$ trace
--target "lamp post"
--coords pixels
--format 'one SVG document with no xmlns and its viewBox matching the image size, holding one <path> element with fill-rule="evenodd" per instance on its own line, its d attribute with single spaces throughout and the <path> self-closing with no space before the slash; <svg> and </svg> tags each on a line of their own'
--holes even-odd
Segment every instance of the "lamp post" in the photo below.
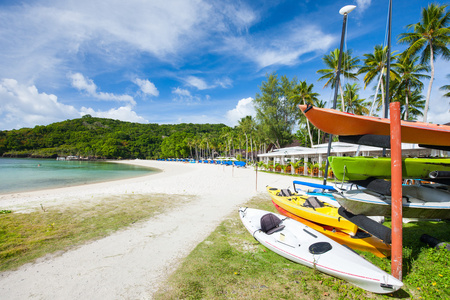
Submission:
<svg viewBox="0 0 450 300">
<path fill-rule="evenodd" d="M 340 50 L 339 54 L 338 67 L 336 75 L 336 79 L 334 96 L 332 109 L 336 109 L 337 104 L 338 86 L 339 88 L 342 59 L 343 46 L 345 35 L 345 31 L 347 19 L 348 14 L 357 7 L 354 5 L 348 5 L 343 7 L 339 11 L 339 13 L 344 16 L 343 19 L 342 33 L 341 35 Z M 328 173 L 329 163 L 328 158 L 330 155 L 332 139 L 333 135 L 329 133 L 329 139 L 327 153 L 327 157 L 325 171 L 323 184 L 326 185 Z"/>
</svg>

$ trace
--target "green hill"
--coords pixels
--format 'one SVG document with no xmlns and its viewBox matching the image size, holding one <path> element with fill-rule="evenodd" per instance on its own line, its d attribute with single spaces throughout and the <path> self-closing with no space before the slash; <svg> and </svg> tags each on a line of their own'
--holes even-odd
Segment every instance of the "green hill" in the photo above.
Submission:
<svg viewBox="0 0 450 300">
<path fill-rule="evenodd" d="M 0 131 L 0 155 L 4 157 L 29 157 L 52 158 L 59 156 L 75 155 L 92 158 L 106 158 L 113 159 L 118 158 L 131 159 L 138 158 L 143 159 L 165 157 L 186 157 L 190 155 L 189 140 L 204 135 L 218 136 L 221 130 L 227 126 L 223 124 L 178 124 L 172 125 L 142 124 L 102 118 L 95 118 L 85 114 L 82 118 L 55 123 L 45 126 L 37 126 L 33 128 L 23 128 L 18 130 Z"/>
</svg>

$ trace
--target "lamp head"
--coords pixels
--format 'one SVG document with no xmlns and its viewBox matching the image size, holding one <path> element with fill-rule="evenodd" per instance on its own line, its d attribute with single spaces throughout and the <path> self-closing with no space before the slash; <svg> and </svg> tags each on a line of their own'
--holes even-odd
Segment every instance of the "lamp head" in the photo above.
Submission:
<svg viewBox="0 0 450 300">
<path fill-rule="evenodd" d="M 345 15 L 349 13 L 355 9 L 357 7 L 354 5 L 349 5 L 342 7 L 339 11 L 339 12 L 341 15 Z"/>
</svg>

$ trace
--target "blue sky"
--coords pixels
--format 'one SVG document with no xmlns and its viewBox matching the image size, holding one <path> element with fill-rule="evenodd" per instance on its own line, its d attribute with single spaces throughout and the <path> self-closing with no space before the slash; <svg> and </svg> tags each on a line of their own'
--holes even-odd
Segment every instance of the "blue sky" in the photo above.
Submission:
<svg viewBox="0 0 450 300">
<path fill-rule="evenodd" d="M 314 83 L 316 93 L 331 106 L 333 92 L 330 88 L 323 89 L 324 82 L 318 82 L 317 70 L 324 68 L 322 57 L 339 46 L 343 18 L 338 12 L 342 6 L 353 4 L 358 6 L 349 16 L 346 45 L 357 56 L 373 52 L 374 45 L 385 43 L 388 0 L 257 1 L 181 0 L 131 0 L 123 1 L 75 0 L 40 0 L 20 1 L 2 0 L 0 6 L 0 131 L 46 124 L 79 117 L 85 114 L 142 123 L 174 124 L 179 123 L 223 123 L 233 127 L 241 117 L 255 113 L 251 102 L 269 72 Z M 422 0 L 393 0 L 392 50 L 404 50 L 406 46 L 396 44 L 398 33 L 406 32 L 405 26 L 419 21 L 421 9 L 430 2 Z M 450 62 L 438 59 L 428 121 L 436 123 L 450 122 L 449 101 L 438 88 L 449 83 L 445 76 L 450 72 Z M 360 93 L 363 99 L 373 94 L 372 85 Z"/>
</svg>

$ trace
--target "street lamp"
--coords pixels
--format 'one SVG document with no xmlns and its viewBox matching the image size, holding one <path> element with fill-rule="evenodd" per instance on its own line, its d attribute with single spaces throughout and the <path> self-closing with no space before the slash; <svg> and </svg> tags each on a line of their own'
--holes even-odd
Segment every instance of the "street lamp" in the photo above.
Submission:
<svg viewBox="0 0 450 300">
<path fill-rule="evenodd" d="M 348 5 L 343 7 L 339 10 L 339 12 L 340 14 L 345 16 L 346 15 L 355 9 L 357 7 L 354 5 Z"/>
<path fill-rule="evenodd" d="M 354 5 L 346 5 L 339 10 L 339 13 L 344 16 L 343 21 L 342 33 L 341 38 L 338 65 L 336 76 L 335 90 L 332 109 L 336 109 L 337 103 L 338 88 L 340 80 L 340 76 L 342 59 L 343 46 L 345 35 L 345 31 L 347 19 L 348 14 L 357 7 Z M 329 139 L 327 153 L 327 157 L 325 171 L 323 184 L 326 185 L 328 173 L 329 163 L 328 158 L 330 155 L 332 139 L 332 134 L 329 134 Z M 341 108 L 344 109 L 344 107 Z"/>
</svg>

